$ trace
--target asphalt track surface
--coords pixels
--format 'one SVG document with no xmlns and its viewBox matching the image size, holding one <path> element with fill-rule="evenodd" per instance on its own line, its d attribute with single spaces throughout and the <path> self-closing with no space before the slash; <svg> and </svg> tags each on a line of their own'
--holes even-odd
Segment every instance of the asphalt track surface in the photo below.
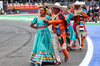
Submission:
<svg viewBox="0 0 100 66">
<path fill-rule="evenodd" d="M 33 44 L 36 30 L 32 28 L 28 25 L 30 25 L 30 22 L 22 21 L 12 21 L 4 20 L 0 20 L 0 66 L 35 66 L 29 62 L 29 59 L 31 51 L 33 47 Z M 79 50 L 77 49 L 73 51 L 74 50 L 68 51 L 69 53 L 69 60 L 66 62 L 64 62 L 64 56 L 62 52 L 60 52 L 61 60 L 61 64 L 58 66 L 77 66 L 81 63 L 84 58 L 87 51 L 87 41 L 85 40 L 84 44 L 84 48 L 83 50 Z M 43 66 L 54 66 L 54 64 L 47 63 L 43 63 Z M 78 46 L 78 43 L 77 44 Z"/>
</svg>

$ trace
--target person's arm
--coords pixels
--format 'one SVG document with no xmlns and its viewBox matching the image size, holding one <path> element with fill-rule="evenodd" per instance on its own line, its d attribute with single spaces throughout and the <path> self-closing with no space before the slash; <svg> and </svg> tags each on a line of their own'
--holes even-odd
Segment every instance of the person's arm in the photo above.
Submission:
<svg viewBox="0 0 100 66">
<path fill-rule="evenodd" d="M 60 19 L 52 20 L 49 21 L 45 19 L 46 20 L 43 20 L 44 23 L 53 24 L 60 23 L 64 21 L 65 20 Z"/>
<path fill-rule="evenodd" d="M 48 23 L 49 20 L 48 19 L 44 19 L 43 21 L 44 23 Z"/>
<path fill-rule="evenodd" d="M 83 17 L 86 18 L 88 17 L 86 13 L 83 12 Z"/>
<path fill-rule="evenodd" d="M 35 17 L 32 22 L 31 21 L 30 27 L 37 29 L 37 27 L 33 25 L 37 23 L 37 18 Z"/>
<path fill-rule="evenodd" d="M 81 15 L 79 14 L 73 14 L 73 17 Z"/>
<path fill-rule="evenodd" d="M 79 14 L 73 14 L 76 16 L 81 15 L 85 18 L 87 18 L 87 14 L 86 13 L 82 11 L 83 12 L 79 12 Z"/>
<path fill-rule="evenodd" d="M 48 21 L 48 24 L 54 24 L 63 22 L 65 20 L 59 19 L 55 19 L 57 20 L 52 20 Z"/>
<path fill-rule="evenodd" d="M 31 22 L 30 27 L 37 29 L 39 27 L 34 26 Z"/>
</svg>

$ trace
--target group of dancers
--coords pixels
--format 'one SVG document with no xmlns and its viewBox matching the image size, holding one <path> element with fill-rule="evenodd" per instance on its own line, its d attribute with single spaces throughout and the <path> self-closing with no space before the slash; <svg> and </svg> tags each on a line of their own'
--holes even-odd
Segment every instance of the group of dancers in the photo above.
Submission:
<svg viewBox="0 0 100 66">
<path fill-rule="evenodd" d="M 50 7 L 48 8 L 53 8 L 52 13 L 54 13 L 50 16 L 46 14 L 48 14 L 47 10 L 48 11 L 46 7 L 45 6 L 41 7 L 40 6 L 39 14 L 40 12 L 40 16 L 34 18 L 30 25 L 30 27 L 34 28 L 36 29 L 36 33 L 34 41 L 33 47 L 30 58 L 30 62 L 34 64 L 36 66 L 41 66 L 43 62 L 48 62 L 55 63 L 55 65 L 57 65 L 61 64 L 61 60 L 58 49 L 59 47 L 63 53 L 65 58 L 64 61 L 66 62 L 68 59 L 69 53 L 68 55 L 68 50 L 75 50 L 77 48 L 75 36 L 76 37 L 78 38 L 79 45 L 79 49 L 82 50 L 83 48 L 84 41 L 84 37 L 86 36 L 87 31 L 86 31 L 84 19 L 88 17 L 87 16 L 86 13 L 83 12 L 81 6 L 83 4 L 85 4 L 78 1 L 76 1 L 76 2 L 72 4 L 75 6 L 75 9 L 69 12 L 69 9 L 68 11 L 67 7 L 60 6 L 60 4 L 59 3 L 51 4 L 47 4 L 46 6 Z M 70 21 L 73 20 L 74 20 L 73 27 L 72 26 Z M 62 9 L 62 13 L 61 11 Z M 35 25 L 36 23 L 36 27 Z"/>
</svg>

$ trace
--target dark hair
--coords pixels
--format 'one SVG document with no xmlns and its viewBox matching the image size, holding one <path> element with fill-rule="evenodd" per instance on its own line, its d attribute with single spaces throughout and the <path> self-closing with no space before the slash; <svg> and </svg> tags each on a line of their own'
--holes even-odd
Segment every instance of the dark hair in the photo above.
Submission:
<svg viewBox="0 0 100 66">
<path fill-rule="evenodd" d="M 46 7 L 42 6 L 42 7 L 39 8 L 43 8 L 46 12 Z"/>
<path fill-rule="evenodd" d="M 48 6 L 44 6 L 47 8 L 48 8 Z"/>
</svg>

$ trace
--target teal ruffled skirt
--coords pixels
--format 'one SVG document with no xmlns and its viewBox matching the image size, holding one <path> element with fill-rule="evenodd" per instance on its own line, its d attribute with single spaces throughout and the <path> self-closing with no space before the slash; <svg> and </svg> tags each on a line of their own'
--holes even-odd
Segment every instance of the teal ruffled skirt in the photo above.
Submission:
<svg viewBox="0 0 100 66">
<path fill-rule="evenodd" d="M 68 26 L 69 36 L 66 37 L 69 39 L 70 43 L 66 42 L 67 44 L 67 48 L 68 50 L 72 49 L 76 49 L 77 47 L 76 43 L 75 34 L 73 29 L 71 25 Z M 71 45 L 70 46 L 70 44 L 71 44 Z"/>
<path fill-rule="evenodd" d="M 42 62 L 52 62 L 56 63 L 56 59 L 54 53 L 52 45 L 52 36 L 48 28 L 45 28 L 41 29 L 37 29 L 35 37 L 34 42 L 33 48 L 31 53 L 30 60 L 32 63 L 37 63 L 42 64 Z"/>
</svg>

